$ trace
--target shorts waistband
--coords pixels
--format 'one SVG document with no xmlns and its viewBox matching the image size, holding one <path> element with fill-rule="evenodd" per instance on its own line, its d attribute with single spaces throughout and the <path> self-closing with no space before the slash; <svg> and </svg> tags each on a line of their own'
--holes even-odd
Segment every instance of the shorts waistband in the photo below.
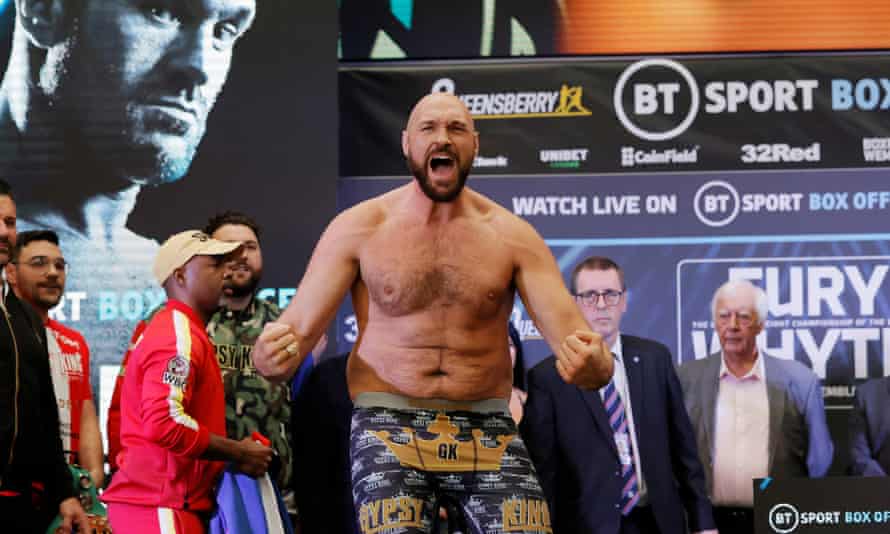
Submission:
<svg viewBox="0 0 890 534">
<path fill-rule="evenodd" d="M 423 399 L 413 398 L 396 394 L 381 392 L 367 392 L 358 394 L 353 404 L 358 408 L 372 408 L 376 407 L 400 410 L 412 410 L 423 409 L 441 411 L 466 411 L 478 413 L 496 413 L 510 417 L 508 400 L 496 398 L 473 401 L 456 401 L 445 399 Z"/>
</svg>

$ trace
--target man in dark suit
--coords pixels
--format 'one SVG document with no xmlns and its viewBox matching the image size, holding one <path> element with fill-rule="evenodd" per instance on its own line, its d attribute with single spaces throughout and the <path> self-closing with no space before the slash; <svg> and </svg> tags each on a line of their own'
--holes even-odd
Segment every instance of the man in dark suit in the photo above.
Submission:
<svg viewBox="0 0 890 534">
<path fill-rule="evenodd" d="M 859 386 L 856 391 L 853 408 L 849 419 L 851 464 L 849 470 L 852 475 L 867 476 L 887 476 L 890 471 L 890 376 L 870 380 Z"/>
<path fill-rule="evenodd" d="M 576 302 L 592 329 L 601 335 L 616 359 L 612 382 L 599 390 L 586 391 L 560 380 L 552 355 L 533 368 L 528 376 L 529 395 L 520 429 L 537 470 L 550 507 L 555 532 L 594 534 L 679 534 L 715 531 L 710 504 L 705 491 L 704 472 L 698 458 L 693 430 L 683 405 L 682 393 L 668 349 L 658 342 L 619 333 L 620 320 L 627 307 L 626 289 L 622 269 L 609 258 L 589 257 L 574 268 L 570 282 Z"/>
<path fill-rule="evenodd" d="M 753 480 L 757 478 L 821 477 L 827 472 L 832 462 L 833 446 L 827 427 L 821 388 L 817 376 L 800 362 L 767 356 L 757 349 L 756 337 L 764 328 L 768 310 L 767 297 L 763 290 L 745 280 L 733 280 L 722 285 L 715 293 L 712 303 L 713 318 L 722 350 L 706 358 L 685 363 L 678 372 L 683 389 L 687 411 L 694 426 L 698 448 L 705 471 L 708 493 L 714 505 L 714 516 L 721 534 L 749 534 L 753 532 Z"/>
<path fill-rule="evenodd" d="M 293 400 L 292 425 L 294 432 L 294 489 L 303 534 L 355 534 L 359 532 L 351 491 L 351 472 L 349 456 L 349 436 L 353 405 L 349 396 L 346 378 L 347 353 L 322 360 L 313 370 Z"/>
</svg>

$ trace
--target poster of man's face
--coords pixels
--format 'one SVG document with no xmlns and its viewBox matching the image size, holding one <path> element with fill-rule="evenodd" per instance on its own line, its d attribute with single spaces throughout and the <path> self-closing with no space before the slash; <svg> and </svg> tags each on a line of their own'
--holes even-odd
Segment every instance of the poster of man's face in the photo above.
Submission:
<svg viewBox="0 0 890 534">
<path fill-rule="evenodd" d="M 0 175 L 13 186 L 21 229 L 53 229 L 59 234 L 62 249 L 70 265 L 66 296 L 53 315 L 84 334 L 92 352 L 94 388 L 99 365 L 120 361 L 135 323 L 165 298 L 150 272 L 159 243 L 178 230 L 202 227 L 213 214 L 232 209 L 253 215 L 265 230 L 263 244 L 267 265 L 263 287 L 294 287 L 323 228 L 334 212 L 336 171 L 336 6 L 279 0 L 0 0 L 0 66 L 4 74 L 0 94 Z"/>
<path fill-rule="evenodd" d="M 139 184 L 155 184 L 179 179 L 186 173 L 204 134 L 208 117 L 230 71 L 232 56 L 239 41 L 251 27 L 257 8 L 255 0 L 175 1 L 138 2 L 129 0 L 87 0 L 62 5 L 72 13 L 63 13 L 47 23 L 57 26 L 56 38 L 46 43 L 46 62 L 38 79 L 40 89 L 54 113 L 63 115 L 79 135 L 84 150 L 104 159 L 113 173 Z"/>
</svg>

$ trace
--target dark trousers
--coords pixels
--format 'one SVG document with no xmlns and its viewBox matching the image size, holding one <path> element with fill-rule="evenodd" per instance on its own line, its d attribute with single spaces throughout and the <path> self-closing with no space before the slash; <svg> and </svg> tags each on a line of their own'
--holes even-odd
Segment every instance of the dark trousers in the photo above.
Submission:
<svg viewBox="0 0 890 534">
<path fill-rule="evenodd" d="M 30 497 L 18 496 L 0 496 L 0 523 L 4 532 L 27 534 L 45 534 L 53 517 L 49 517 L 46 513 L 35 508 Z"/>
<path fill-rule="evenodd" d="M 715 506 L 713 509 L 715 521 L 720 534 L 754 534 L 753 508 L 743 508 Z"/>
<path fill-rule="evenodd" d="M 631 512 L 626 516 L 622 518 L 621 525 L 620 534 L 659 534 L 659 530 L 653 513 L 650 506 L 635 506 Z"/>
</svg>

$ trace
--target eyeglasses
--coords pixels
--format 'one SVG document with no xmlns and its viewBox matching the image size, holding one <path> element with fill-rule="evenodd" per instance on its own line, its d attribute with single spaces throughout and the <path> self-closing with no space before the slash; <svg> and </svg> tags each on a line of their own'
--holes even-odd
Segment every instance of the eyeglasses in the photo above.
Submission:
<svg viewBox="0 0 890 534">
<path fill-rule="evenodd" d="M 574 297 L 584 305 L 590 307 L 595 307 L 600 297 L 602 298 L 605 305 L 609 307 L 616 306 L 619 302 L 624 292 L 622 291 L 608 290 L 600 292 L 593 290 L 575 294 Z"/>
<path fill-rule="evenodd" d="M 734 314 L 738 323 L 738 324 L 745 327 L 749 327 L 756 321 L 756 317 L 753 313 L 744 311 L 738 312 L 731 312 L 727 310 L 721 310 L 717 312 L 716 318 L 718 324 L 725 325 L 731 323 Z"/>
<path fill-rule="evenodd" d="M 53 260 L 46 256 L 35 256 L 25 262 L 15 261 L 11 262 L 18 265 L 23 263 L 37 270 L 47 272 L 52 265 L 58 272 L 66 272 L 68 267 L 67 262 L 62 258 L 57 258 Z"/>
</svg>

